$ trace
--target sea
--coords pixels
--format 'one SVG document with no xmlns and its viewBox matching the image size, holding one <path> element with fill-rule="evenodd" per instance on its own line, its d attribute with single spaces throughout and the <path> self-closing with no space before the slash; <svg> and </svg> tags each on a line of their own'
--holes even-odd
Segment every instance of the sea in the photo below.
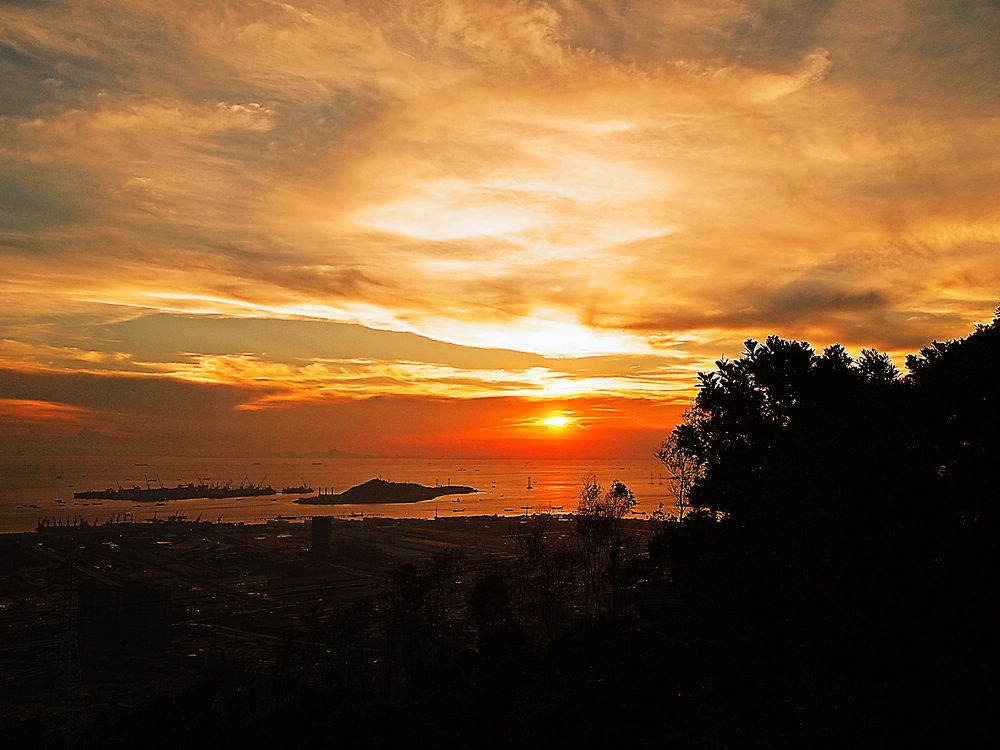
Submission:
<svg viewBox="0 0 1000 750">
<path fill-rule="evenodd" d="M 98 524 L 126 518 L 139 522 L 180 516 L 194 521 L 262 523 L 277 519 L 297 520 L 320 515 L 357 519 L 365 517 L 422 518 L 495 515 L 568 514 L 577 510 L 584 482 L 595 481 L 607 490 L 615 480 L 625 483 L 638 499 L 630 517 L 646 518 L 662 504 L 668 514 L 673 504 L 662 464 L 654 459 L 452 459 L 355 457 L 289 458 L 99 457 L 90 456 L 32 457 L 0 457 L 0 534 L 32 531 L 41 523 L 61 525 Z M 252 483 L 281 488 L 305 485 L 318 491 L 338 493 L 374 478 L 427 485 L 463 485 L 475 488 L 477 493 L 447 496 L 414 503 L 349 505 L 304 505 L 294 502 L 300 493 L 243 498 L 174 500 L 161 503 L 75 499 L 74 492 L 120 487 L 170 487 L 185 483 Z"/>
</svg>

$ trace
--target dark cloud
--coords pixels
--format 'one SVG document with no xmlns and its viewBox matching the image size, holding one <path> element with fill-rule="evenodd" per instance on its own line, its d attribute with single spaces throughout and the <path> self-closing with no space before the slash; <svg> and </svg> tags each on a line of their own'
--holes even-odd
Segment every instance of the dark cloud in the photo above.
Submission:
<svg viewBox="0 0 1000 750">
<path fill-rule="evenodd" d="M 853 312 L 861 312 L 885 308 L 889 302 L 883 293 L 875 290 L 856 292 L 851 290 L 832 288 L 824 284 L 804 282 L 798 282 L 779 289 L 763 307 L 779 316 L 789 315 L 795 318 L 812 317 L 812 313 Z"/>
<path fill-rule="evenodd" d="M 421 362 L 470 369 L 522 369 L 545 366 L 548 360 L 538 355 L 508 350 L 492 350 L 445 343 L 414 334 L 370 329 L 363 326 L 325 321 L 291 320 L 256 318 L 217 318 L 201 316 L 151 315 L 106 326 L 92 334 L 105 351 L 127 351 L 139 360 L 159 362 L 175 361 L 182 353 L 223 354 L 255 353 L 278 362 L 301 363 L 319 359 L 364 359 Z"/>
<path fill-rule="evenodd" d="M 120 418 L 137 429 L 142 423 L 134 420 L 141 417 L 178 419 L 195 418 L 201 413 L 218 413 L 235 407 L 256 395 L 252 389 L 214 384 L 197 384 L 170 378 L 107 374 L 43 372 L 2 370 L 2 398 L 38 400 L 82 407 L 115 419 Z M 155 432 L 158 423 L 148 422 L 145 426 Z"/>
<path fill-rule="evenodd" d="M 0 42 L 0 75 L 4 83 L 4 96 L 0 98 L 0 116 L 22 115 L 43 104 L 51 99 L 53 88 L 63 85 L 63 80 L 54 66 L 38 60 L 28 52 L 11 44 Z"/>
<path fill-rule="evenodd" d="M 69 169 L 54 182 L 45 179 L 52 176 L 52 172 L 7 161 L 0 155 L 0 176 L 4 177 L 0 190 L 0 252 L 19 250 L 17 245 L 12 246 L 5 241 L 5 233 L 19 233 L 73 224 L 87 216 L 86 203 L 75 190 L 70 189 L 65 181 L 74 170 Z M 20 247 L 34 253 L 44 249 L 39 243 L 32 243 L 29 247 L 22 243 Z"/>
</svg>

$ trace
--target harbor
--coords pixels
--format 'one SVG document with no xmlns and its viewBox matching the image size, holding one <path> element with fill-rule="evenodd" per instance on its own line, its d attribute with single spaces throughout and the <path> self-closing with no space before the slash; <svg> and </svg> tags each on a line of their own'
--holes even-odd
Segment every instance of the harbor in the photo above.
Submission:
<svg viewBox="0 0 1000 750">
<path fill-rule="evenodd" d="M 52 525 L 74 523 L 102 524 L 117 514 L 129 513 L 138 521 L 167 518 L 172 513 L 194 518 L 261 524 L 270 520 L 311 515 L 380 515 L 398 518 L 430 518 L 460 508 L 463 515 L 518 515 L 535 512 L 573 512 L 579 503 L 581 483 L 594 477 L 607 487 L 614 480 L 622 480 L 637 494 L 639 513 L 655 513 L 660 503 L 671 506 L 666 486 L 649 486 L 649 472 L 657 466 L 655 458 L 625 462 L 620 459 L 560 460 L 480 459 L 472 463 L 453 459 L 313 458 L 279 459 L 265 457 L 244 459 L 146 456 L 136 457 L 90 457 L 80 456 L 28 461 L 14 457 L 0 457 L 0 473 L 6 481 L 0 496 L 0 533 L 33 531 L 43 519 Z M 158 476 L 168 489 L 186 484 L 223 485 L 246 475 L 265 488 L 314 488 L 314 497 L 338 495 L 375 477 L 398 483 L 416 483 L 433 489 L 449 485 L 473 487 L 479 492 L 438 497 L 413 502 L 375 503 L 318 504 L 306 506 L 295 501 L 308 496 L 296 492 L 265 494 L 236 493 L 236 497 L 198 497 L 166 499 L 162 493 L 129 499 L 111 494 L 108 499 L 74 497 L 74 493 L 95 491 L 99 488 L 146 487 L 144 476 Z M 149 480 L 150 489 L 158 489 L 159 481 Z M 533 489 L 527 490 L 527 477 L 531 477 Z"/>
</svg>

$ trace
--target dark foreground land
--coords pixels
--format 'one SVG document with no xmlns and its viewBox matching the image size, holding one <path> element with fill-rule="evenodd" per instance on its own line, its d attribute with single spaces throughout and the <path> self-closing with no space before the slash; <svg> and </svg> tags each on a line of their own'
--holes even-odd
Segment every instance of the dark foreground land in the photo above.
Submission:
<svg viewBox="0 0 1000 750">
<path fill-rule="evenodd" d="M 991 569 L 978 533 L 924 537 L 925 546 L 900 560 L 900 545 L 881 545 L 889 525 L 833 555 L 810 543 L 789 545 L 784 529 L 752 540 L 708 518 L 693 516 L 686 522 L 618 520 L 612 532 L 576 517 L 319 520 L 252 525 L 172 522 L 53 528 L 0 538 L 0 729 L 9 747 L 152 748 L 270 748 L 298 743 L 354 747 L 627 748 L 660 747 L 991 747 L 996 690 L 994 622 L 985 615 L 996 596 L 990 580 L 965 579 Z"/>
<path fill-rule="evenodd" d="M 394 712 L 379 729 L 365 725 L 408 692 L 431 663 L 401 663 L 425 650 L 414 643 L 447 641 L 449 651 L 475 649 L 476 641 L 466 605 L 474 582 L 517 555 L 518 539 L 531 524 L 524 518 L 477 517 L 435 520 L 335 519 L 253 525 L 176 521 L 45 528 L 35 533 L 0 536 L 0 730 L 19 747 L 176 747 L 181 743 L 209 747 L 253 747 L 332 730 L 331 720 L 356 722 L 337 731 L 377 745 L 402 714 Z M 543 534 L 554 541 L 567 538 L 572 521 L 547 517 Z M 452 714 L 454 707 L 435 705 L 439 718 Z"/>
</svg>

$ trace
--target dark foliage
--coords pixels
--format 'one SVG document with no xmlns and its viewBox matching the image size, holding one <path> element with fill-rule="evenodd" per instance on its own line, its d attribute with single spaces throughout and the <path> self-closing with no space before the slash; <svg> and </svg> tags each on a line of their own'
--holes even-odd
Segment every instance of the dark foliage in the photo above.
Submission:
<svg viewBox="0 0 1000 750">
<path fill-rule="evenodd" d="M 720 359 L 714 372 L 699 374 L 700 388 L 693 408 L 674 436 L 678 446 L 697 461 L 702 469 L 689 494 L 694 508 L 707 508 L 749 522 L 773 522 L 806 513 L 812 516 L 856 515 L 859 503 L 887 506 L 912 501 L 913 457 L 904 437 L 911 432 L 908 406 L 912 393 L 886 356 L 868 349 L 854 362 L 838 344 L 817 355 L 806 343 L 769 336 L 763 344 L 747 339 L 744 355 L 736 360 Z M 858 479 L 865 485 L 859 494 Z"/>
<path fill-rule="evenodd" d="M 918 406 L 917 426 L 925 461 L 934 472 L 933 490 L 941 494 L 942 506 L 951 511 L 957 510 L 981 521 L 995 524 L 999 491 L 995 478 L 1000 426 L 1000 309 L 991 324 L 978 326 L 967 338 L 943 342 L 935 342 L 917 355 L 908 355 L 906 363 L 910 380 L 921 397 Z"/>
<path fill-rule="evenodd" d="M 901 747 L 919 745 L 988 745 L 998 681 L 994 622 L 988 614 L 996 606 L 996 512 L 998 496 L 993 459 L 1000 447 L 996 370 L 1000 356 L 1000 322 L 995 320 L 964 339 L 935 344 L 908 359 L 909 376 L 901 376 L 886 356 L 869 349 L 855 362 L 837 345 L 817 356 L 806 343 L 770 337 L 761 345 L 749 339 L 741 359 L 718 361 L 716 371 L 701 375 L 697 401 L 666 446 L 694 458 L 701 469 L 689 496 L 696 511 L 682 523 L 665 524 L 650 546 L 651 560 L 680 602 L 680 627 L 707 689 L 706 703 L 722 710 L 730 727 L 745 721 L 775 746 Z"/>
</svg>

